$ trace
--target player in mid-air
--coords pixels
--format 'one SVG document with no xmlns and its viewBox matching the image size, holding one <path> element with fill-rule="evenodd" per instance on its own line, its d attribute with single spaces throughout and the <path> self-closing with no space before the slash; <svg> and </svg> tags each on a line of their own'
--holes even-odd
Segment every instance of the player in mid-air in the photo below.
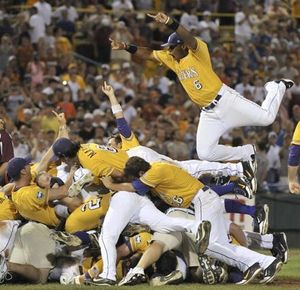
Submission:
<svg viewBox="0 0 300 290">
<path fill-rule="evenodd" d="M 220 137 L 227 131 L 235 127 L 244 126 L 265 126 L 269 125 L 274 121 L 286 89 L 291 88 L 295 82 L 289 80 L 283 79 L 266 83 L 265 87 L 267 94 L 265 99 L 261 106 L 258 105 L 242 96 L 237 92 L 223 83 L 213 70 L 208 49 L 207 44 L 200 39 L 196 38 L 173 18 L 161 12 L 154 15 L 148 14 L 148 16 L 153 18 L 157 23 L 166 25 L 175 32 L 169 36 L 167 43 L 161 46 L 168 48 L 167 50 L 153 50 L 149 48 L 141 47 L 116 41 L 111 39 L 111 45 L 113 50 L 125 50 L 142 58 L 156 61 L 166 66 L 175 72 L 181 84 L 193 102 L 195 102 L 202 110 L 199 121 L 197 133 L 197 152 L 200 159 L 212 161 L 239 160 L 252 160 L 255 155 L 255 149 L 253 145 L 249 144 L 243 146 L 233 147 L 218 144 Z"/>
</svg>

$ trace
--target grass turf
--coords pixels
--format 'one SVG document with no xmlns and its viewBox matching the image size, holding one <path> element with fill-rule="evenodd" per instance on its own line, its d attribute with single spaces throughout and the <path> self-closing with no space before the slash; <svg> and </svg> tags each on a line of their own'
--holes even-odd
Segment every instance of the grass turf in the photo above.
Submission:
<svg viewBox="0 0 300 290">
<path fill-rule="evenodd" d="M 282 289 L 286 288 L 290 290 L 295 289 L 300 289 L 300 249 L 294 250 L 289 251 L 289 259 L 288 264 L 284 265 L 282 269 L 274 283 L 267 285 L 254 284 L 241 286 L 237 285 L 228 284 L 222 285 L 214 285 L 192 284 L 184 284 L 168 286 L 163 286 L 156 289 L 165 289 L 170 290 L 174 289 L 179 290 L 192 290 L 202 288 L 202 287 L 214 290 L 219 290 L 232 289 L 236 290 L 259 289 Z M 142 289 L 149 289 L 150 287 L 146 284 L 139 285 L 128 287 L 112 287 L 88 286 L 82 286 L 70 285 L 66 286 L 58 284 L 52 283 L 48 283 L 50 284 L 42 285 L 23 284 L 21 285 L 0 285 L 0 287 L 6 287 L 3 289 L 10 290 L 41 290 L 80 289 L 85 290 L 108 289 L 112 290 L 117 289 L 130 289 L 135 290 Z"/>
</svg>

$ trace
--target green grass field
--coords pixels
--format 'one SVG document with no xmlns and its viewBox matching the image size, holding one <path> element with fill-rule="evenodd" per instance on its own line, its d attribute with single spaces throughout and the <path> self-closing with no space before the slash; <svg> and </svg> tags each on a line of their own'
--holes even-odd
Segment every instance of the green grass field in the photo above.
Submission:
<svg viewBox="0 0 300 290">
<path fill-rule="evenodd" d="M 288 263 L 284 266 L 279 274 L 277 279 L 271 284 L 265 285 L 261 285 L 255 284 L 242 286 L 230 284 L 220 285 L 187 284 L 182 284 L 174 286 L 163 286 L 159 288 L 170 290 L 172 289 L 183 290 L 191 290 L 198 289 L 201 287 L 208 288 L 213 290 L 222 289 L 222 290 L 229 289 L 233 289 L 237 290 L 241 289 L 245 290 L 250 289 L 290 289 L 288 290 L 296 289 L 300 289 L 300 249 L 295 250 L 290 250 L 289 255 L 289 259 Z M 33 285 L 29 284 L 17 285 L 5 285 L 0 286 L 7 290 L 13 289 L 24 290 L 43 290 L 76 289 L 90 290 L 103 289 L 107 289 L 108 287 L 86 286 L 74 286 L 76 285 L 65 286 L 57 284 L 53 284 L 41 285 Z M 131 289 L 135 290 L 142 289 L 142 290 L 151 288 L 146 284 L 139 285 L 130 287 L 122 287 L 122 289 Z M 121 289 L 118 287 L 109 287 L 111 289 Z"/>
</svg>

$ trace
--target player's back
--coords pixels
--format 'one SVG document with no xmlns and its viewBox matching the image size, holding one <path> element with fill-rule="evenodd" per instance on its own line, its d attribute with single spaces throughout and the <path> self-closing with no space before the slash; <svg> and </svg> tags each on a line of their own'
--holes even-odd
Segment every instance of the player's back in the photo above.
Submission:
<svg viewBox="0 0 300 290">
<path fill-rule="evenodd" d="M 204 185 L 199 181 L 193 177 L 184 170 L 177 166 L 169 163 L 163 162 L 155 162 L 151 164 L 151 168 L 140 178 L 142 182 L 154 188 L 155 193 L 162 199 L 167 203 L 172 206 L 181 207 L 189 207 L 189 206 L 195 195 Z"/>
<path fill-rule="evenodd" d="M 109 176 L 112 172 L 115 169 L 123 172 L 126 163 L 129 157 L 125 151 L 120 150 L 107 146 L 100 145 L 92 143 L 88 144 L 82 144 L 77 155 L 77 156 L 82 167 L 89 169 L 95 177 Z"/>
<path fill-rule="evenodd" d="M 109 202 L 111 197 L 111 193 L 101 196 L 92 196 L 85 201 L 82 205 L 73 211 L 67 219 L 65 226 L 65 230 L 70 233 L 74 233 L 78 231 L 86 231 L 98 228 L 101 219 L 104 218 L 109 206 Z"/>
</svg>

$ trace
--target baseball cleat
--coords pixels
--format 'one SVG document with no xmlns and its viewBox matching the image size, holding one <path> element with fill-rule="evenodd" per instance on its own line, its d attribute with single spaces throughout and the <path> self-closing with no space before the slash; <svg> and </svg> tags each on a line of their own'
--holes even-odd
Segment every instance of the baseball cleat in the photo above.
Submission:
<svg viewBox="0 0 300 290">
<path fill-rule="evenodd" d="M 289 79 L 281 79 L 279 80 L 274 82 L 278 83 L 283 82 L 285 85 L 287 90 L 288 89 L 289 89 L 293 87 L 295 83 L 293 83 L 295 82 Z"/>
<path fill-rule="evenodd" d="M 178 270 L 174 270 L 169 274 L 165 276 L 160 276 L 160 275 L 155 277 L 150 280 L 150 286 L 155 286 L 172 285 L 178 284 L 184 281 L 182 272 Z"/>
<path fill-rule="evenodd" d="M 241 177 L 243 178 L 239 178 L 236 180 L 234 182 L 235 185 L 233 191 L 234 194 L 238 194 L 244 196 L 249 199 L 252 199 L 253 197 L 253 192 L 251 187 L 247 179 L 246 181 L 245 178 Z"/>
<path fill-rule="evenodd" d="M 85 281 L 85 284 L 89 285 L 104 286 L 114 286 L 118 283 L 114 280 L 108 279 L 106 278 L 99 277 L 95 278 L 90 281 Z"/>
<path fill-rule="evenodd" d="M 5 257 L 4 256 L 0 254 L 0 284 L 4 283 L 4 281 L 7 281 L 12 279 L 12 275 L 8 272 L 8 268 Z"/>
<path fill-rule="evenodd" d="M 206 255 L 203 255 L 199 256 L 199 262 L 203 272 L 203 280 L 205 284 L 209 284 L 210 285 L 215 284 L 217 283 L 212 266 L 211 262 L 208 256 Z"/>
<path fill-rule="evenodd" d="M 82 240 L 76 236 L 72 234 L 65 232 L 59 231 L 54 232 L 50 233 L 50 237 L 54 240 L 64 244 L 67 246 L 73 247 L 77 247 L 82 245 Z"/>
<path fill-rule="evenodd" d="M 86 184 L 91 183 L 94 179 L 94 177 L 90 170 L 86 170 L 85 168 L 84 172 L 82 169 L 80 173 L 82 175 L 78 176 L 74 176 L 78 178 L 71 184 L 71 185 L 68 190 L 68 196 L 70 197 L 74 197 L 79 195 L 82 189 Z M 80 170 L 78 168 L 78 170 L 76 172 Z"/>
<path fill-rule="evenodd" d="M 255 193 L 256 193 L 257 189 L 257 182 L 254 165 L 253 162 L 249 161 L 244 161 L 243 163 L 242 161 L 243 173 L 243 174 L 251 186 L 252 192 Z"/>
<path fill-rule="evenodd" d="M 251 161 L 251 166 L 253 169 L 254 175 L 256 175 L 257 171 L 257 165 L 256 150 L 256 146 L 253 144 L 251 144 L 253 148 L 253 154 L 249 157 L 251 157 L 250 163 Z"/>
<path fill-rule="evenodd" d="M 238 282 L 235 284 L 243 285 L 247 284 L 254 280 L 263 270 L 260 266 L 259 263 L 255 263 L 247 269 L 244 273 L 243 279 L 239 282 Z"/>
<path fill-rule="evenodd" d="M 282 260 L 281 261 L 285 264 L 286 264 L 288 260 L 288 246 L 286 234 L 283 232 L 279 233 L 274 233 L 273 236 L 273 247 L 271 250 L 272 255 L 277 258 Z"/>
<path fill-rule="evenodd" d="M 256 221 L 259 228 L 259 233 L 263 235 L 267 233 L 268 229 L 269 215 L 269 208 L 267 204 L 263 204 L 265 205 L 257 205 L 255 214 L 254 219 Z"/>
<path fill-rule="evenodd" d="M 261 284 L 271 283 L 275 278 L 277 274 L 281 269 L 283 264 L 281 260 L 276 258 L 263 272 L 263 278 L 258 282 Z"/>
<path fill-rule="evenodd" d="M 208 221 L 202 221 L 199 226 L 196 234 L 196 238 L 195 245 L 198 255 L 203 255 L 206 250 L 208 246 L 209 242 L 210 233 L 211 229 L 211 223 Z"/>
<path fill-rule="evenodd" d="M 147 278 L 145 274 L 143 269 L 136 267 L 134 268 L 129 270 L 129 271 L 125 277 L 118 283 L 118 286 L 120 286 L 135 285 L 145 283 L 147 280 Z"/>
</svg>

